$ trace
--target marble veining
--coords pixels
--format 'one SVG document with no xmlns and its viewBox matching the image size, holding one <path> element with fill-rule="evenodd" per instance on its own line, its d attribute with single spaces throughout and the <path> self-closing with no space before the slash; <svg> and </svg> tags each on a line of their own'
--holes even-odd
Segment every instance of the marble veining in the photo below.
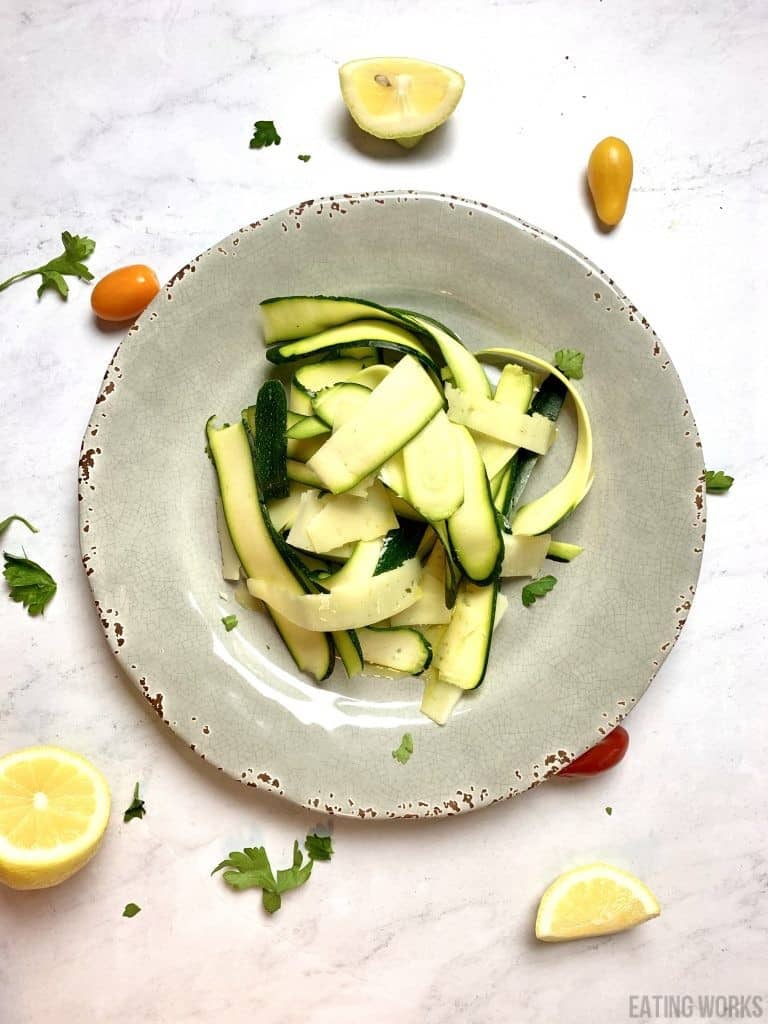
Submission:
<svg viewBox="0 0 768 1024">
<path fill-rule="evenodd" d="M 41 528 L 33 538 L 15 524 L 2 539 L 5 550 L 24 548 L 56 576 L 60 591 L 41 621 L 0 599 L 0 752 L 43 740 L 73 747 L 95 759 L 112 783 L 114 815 L 100 856 L 70 883 L 45 893 L 0 892 L 0 1021 L 5 1024 L 262 1021 L 279 1024 L 371 1021 L 502 1024 L 629 1020 L 629 995 L 733 993 L 766 995 L 766 791 L 761 723 L 768 711 L 764 672 L 766 586 L 763 277 L 768 148 L 763 114 L 768 20 L 755 0 L 635 3 L 613 0 L 472 3 L 387 0 L 363 12 L 349 0 L 228 0 L 214 7 L 176 0 L 109 8 L 98 0 L 9 0 L 0 11 L 6 143 L 0 156 L 0 280 L 55 253 L 61 229 L 92 235 L 98 243 L 90 264 L 97 275 L 122 263 L 148 261 L 164 279 L 230 230 L 312 196 L 406 187 L 478 197 L 568 240 L 621 282 L 662 337 L 691 399 L 708 464 L 738 477 L 730 495 L 708 499 L 707 539 L 697 597 L 687 626 L 652 687 L 627 720 L 633 741 L 626 762 L 610 776 L 579 785 L 554 782 L 474 815 L 430 822 L 332 821 L 235 784 L 182 747 L 123 678 L 103 638 L 79 559 L 76 484 L 80 441 L 119 333 L 99 329 L 88 317 L 88 287 L 74 280 L 66 305 L 49 293 L 38 304 L 30 281 L 0 294 L 0 386 L 3 433 L 0 518 L 18 511 Z M 410 154 L 363 136 L 349 123 L 337 97 L 336 66 L 352 56 L 406 51 L 458 67 L 468 82 L 453 121 Z M 544 948 L 530 938 L 537 896 L 561 869 L 599 857 L 634 870 L 655 889 L 664 909 L 660 919 L 635 932 L 586 943 Z M 337 853 L 272 919 L 262 914 L 257 893 L 232 893 L 208 873 L 229 850 L 264 842 L 277 863 L 288 859 L 293 839 L 316 827 L 331 828 Z M 609 132 L 625 136 L 635 153 L 636 177 L 626 220 L 611 236 L 595 230 L 580 173 L 592 144 Z M 260 117 L 275 118 L 284 140 L 278 150 L 249 151 L 249 126 Z M 144 821 L 121 822 L 138 778 L 149 809 Z M 143 906 L 132 921 L 119 916 L 128 900 Z"/>
</svg>

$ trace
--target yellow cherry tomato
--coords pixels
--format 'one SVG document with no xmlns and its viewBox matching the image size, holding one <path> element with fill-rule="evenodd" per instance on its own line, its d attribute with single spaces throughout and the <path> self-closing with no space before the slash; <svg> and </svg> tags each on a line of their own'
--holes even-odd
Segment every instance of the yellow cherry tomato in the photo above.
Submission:
<svg viewBox="0 0 768 1024">
<path fill-rule="evenodd" d="M 602 223 L 608 226 L 615 226 L 624 216 L 633 175 L 633 159 L 630 149 L 624 141 L 615 137 L 607 137 L 597 144 L 590 155 L 587 174 L 588 182 L 598 217 Z"/>
<path fill-rule="evenodd" d="M 118 322 L 135 318 L 144 310 L 160 290 L 160 284 L 156 275 L 151 268 L 140 264 L 119 268 L 106 275 L 94 287 L 91 297 L 91 305 L 96 316 L 103 320 Z"/>
</svg>

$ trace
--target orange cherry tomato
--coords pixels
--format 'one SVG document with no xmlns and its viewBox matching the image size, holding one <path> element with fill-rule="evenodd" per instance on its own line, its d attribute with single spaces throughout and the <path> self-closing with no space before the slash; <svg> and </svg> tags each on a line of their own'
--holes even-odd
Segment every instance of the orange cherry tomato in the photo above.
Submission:
<svg viewBox="0 0 768 1024">
<path fill-rule="evenodd" d="M 617 726 L 594 746 L 576 759 L 558 773 L 562 777 L 587 777 L 595 775 L 612 768 L 622 760 L 628 748 L 629 742 L 629 733 L 621 726 Z"/>
<path fill-rule="evenodd" d="M 628 146 L 623 140 L 615 137 L 607 137 L 597 144 L 591 153 L 588 164 L 587 177 L 598 218 L 604 224 L 612 227 L 619 223 L 625 212 L 633 175 L 633 158 Z"/>
<path fill-rule="evenodd" d="M 96 316 L 103 320 L 117 322 L 133 319 L 144 310 L 160 290 L 160 284 L 156 275 L 150 267 L 138 264 L 116 269 L 98 281 L 91 294 L 91 305 Z"/>
</svg>

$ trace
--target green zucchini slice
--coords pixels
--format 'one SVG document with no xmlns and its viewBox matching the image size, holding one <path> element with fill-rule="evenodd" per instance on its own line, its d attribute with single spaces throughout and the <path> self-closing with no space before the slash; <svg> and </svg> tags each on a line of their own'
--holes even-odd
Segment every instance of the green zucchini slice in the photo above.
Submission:
<svg viewBox="0 0 768 1024">
<path fill-rule="evenodd" d="M 224 513 L 234 547 L 247 576 L 259 573 L 263 579 L 293 595 L 303 595 L 306 591 L 296 575 L 283 559 L 274 542 L 265 505 L 260 501 L 255 480 L 250 445 L 242 422 L 216 429 L 210 419 L 206 428 L 209 446 L 216 468 Z M 297 666 L 320 680 L 327 678 L 333 667 L 333 650 L 328 633 L 305 630 L 276 611 L 271 611 L 272 618 Z"/>
<path fill-rule="evenodd" d="M 412 675 L 419 675 L 430 666 L 433 654 L 431 646 L 419 631 L 410 627 L 380 627 L 368 626 L 357 631 L 365 662 Z"/>
<path fill-rule="evenodd" d="M 347 491 L 374 472 L 417 433 L 442 407 L 443 398 L 429 375 L 412 356 L 405 356 L 371 394 L 365 406 L 342 425 L 306 464 L 320 479 L 326 488 L 335 493 Z"/>
</svg>

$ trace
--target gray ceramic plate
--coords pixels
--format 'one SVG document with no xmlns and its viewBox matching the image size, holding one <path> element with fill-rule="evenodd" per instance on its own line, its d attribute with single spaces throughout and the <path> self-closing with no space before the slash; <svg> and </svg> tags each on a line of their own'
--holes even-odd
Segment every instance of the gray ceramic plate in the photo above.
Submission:
<svg viewBox="0 0 768 1024">
<path fill-rule="evenodd" d="M 639 700 L 674 643 L 692 603 L 704 542 L 703 456 L 691 412 L 673 365 L 648 323 L 611 280 L 568 246 L 514 217 L 456 197 L 407 192 L 338 197 L 308 202 L 240 229 L 179 272 L 130 331 L 114 357 L 85 436 L 80 479 L 83 560 L 107 638 L 122 667 L 172 730 L 210 763 L 243 781 L 312 808 L 359 817 L 435 816 L 473 809 L 518 793 L 546 778 L 601 738 Z M 298 675 L 267 617 L 241 611 L 221 579 L 214 510 L 215 482 L 204 448 L 203 423 L 212 412 L 231 419 L 252 400 L 267 370 L 260 333 L 258 302 L 269 295 L 295 293 L 356 295 L 432 313 L 453 327 L 471 348 L 510 343 L 545 357 L 566 345 L 586 352 L 586 372 L 581 387 L 594 427 L 596 480 L 590 496 L 558 534 L 587 548 L 572 565 L 551 566 L 560 583 L 547 599 L 525 610 L 516 584 L 506 585 L 511 609 L 497 632 L 486 682 L 462 702 L 448 725 L 441 729 L 419 714 L 420 684 L 414 680 L 344 679 L 339 671 L 321 687 Z M 574 427 L 564 416 L 558 445 L 532 483 L 531 496 L 554 483 L 569 463 Z M 405 730 L 413 733 L 415 752 L 405 767 L 390 756 Z M 219 620 L 236 610 L 240 627 L 226 634 Z"/>
</svg>

